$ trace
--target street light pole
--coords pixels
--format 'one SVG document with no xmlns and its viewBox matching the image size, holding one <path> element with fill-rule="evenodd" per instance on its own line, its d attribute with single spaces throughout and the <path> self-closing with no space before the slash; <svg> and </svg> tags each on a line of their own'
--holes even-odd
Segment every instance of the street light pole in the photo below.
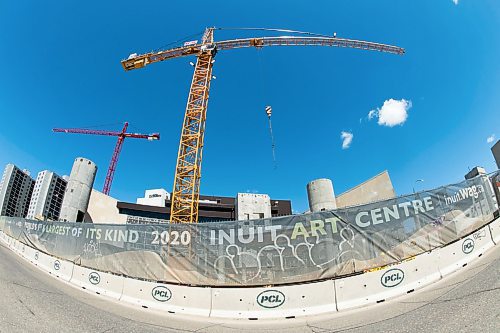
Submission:
<svg viewBox="0 0 500 333">
<path fill-rule="evenodd" d="M 418 179 L 414 182 L 413 189 L 413 194 L 415 194 L 415 187 L 416 183 L 420 182 L 424 182 L 424 180 L 422 179 Z"/>
<path fill-rule="evenodd" d="M 419 218 L 416 211 L 414 218 L 414 223 L 416 228 L 420 229 L 421 227 L 420 219 Z M 413 199 L 417 199 L 419 195 L 415 196 L 415 185 L 419 182 L 424 182 L 424 180 L 422 179 L 418 179 L 414 182 L 413 187 Z"/>
</svg>

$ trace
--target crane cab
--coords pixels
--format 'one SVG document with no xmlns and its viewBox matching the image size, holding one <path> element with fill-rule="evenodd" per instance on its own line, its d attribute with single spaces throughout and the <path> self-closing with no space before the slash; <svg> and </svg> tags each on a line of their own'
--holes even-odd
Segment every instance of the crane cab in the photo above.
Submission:
<svg viewBox="0 0 500 333">
<path fill-rule="evenodd" d="M 209 44 L 205 44 L 200 47 L 201 54 L 205 53 L 210 54 L 214 57 L 217 52 L 217 48 L 215 43 L 211 43 Z"/>
</svg>

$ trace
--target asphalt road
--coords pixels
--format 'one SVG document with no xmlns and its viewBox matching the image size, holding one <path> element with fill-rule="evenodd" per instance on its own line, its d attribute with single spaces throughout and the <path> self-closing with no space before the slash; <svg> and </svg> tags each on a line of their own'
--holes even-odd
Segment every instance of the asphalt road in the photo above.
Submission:
<svg viewBox="0 0 500 333">
<path fill-rule="evenodd" d="M 185 317 L 178 315 L 170 315 L 125 305 L 80 290 L 58 280 L 28 263 L 0 243 L 0 332 L 170 332 L 274 332 L 312 332 L 316 333 L 337 332 L 355 333 L 362 332 L 467 332 L 500 333 L 500 246 L 496 246 L 477 261 L 456 273 L 426 288 L 401 298 L 366 308 L 342 313 L 298 319 L 288 319 L 268 321 L 216 321 L 212 319 Z"/>
</svg>

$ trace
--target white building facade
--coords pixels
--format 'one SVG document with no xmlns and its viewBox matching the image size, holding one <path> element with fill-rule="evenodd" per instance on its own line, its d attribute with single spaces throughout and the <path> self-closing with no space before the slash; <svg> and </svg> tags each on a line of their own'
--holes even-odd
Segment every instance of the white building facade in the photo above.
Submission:
<svg viewBox="0 0 500 333">
<path fill-rule="evenodd" d="M 271 211 L 271 201 L 269 195 L 265 194 L 242 193 L 238 193 L 236 200 L 236 212 L 237 220 L 248 220 L 264 218 L 269 218 L 272 216 Z"/>
<path fill-rule="evenodd" d="M 37 177 L 31 198 L 27 216 L 28 219 L 48 220 L 55 221 L 59 220 L 60 213 L 65 191 L 67 185 L 67 181 L 53 172 L 46 170 L 39 172 Z"/>
<path fill-rule="evenodd" d="M 170 200 L 170 195 L 166 190 L 159 188 L 161 189 L 150 189 L 145 191 L 145 193 L 144 198 L 138 198 L 136 201 L 137 204 L 153 206 L 162 207 L 166 207 L 166 200 Z"/>
<path fill-rule="evenodd" d="M 35 182 L 30 176 L 29 172 L 26 170 L 22 170 L 12 164 L 7 164 L 6 166 L 0 182 L 0 216 L 22 217 L 26 217 L 28 210 L 31 197 Z"/>
</svg>

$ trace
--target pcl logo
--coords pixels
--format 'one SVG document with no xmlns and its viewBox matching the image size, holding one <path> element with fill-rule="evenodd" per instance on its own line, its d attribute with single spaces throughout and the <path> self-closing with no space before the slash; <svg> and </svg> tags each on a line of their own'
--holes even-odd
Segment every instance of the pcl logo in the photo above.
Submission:
<svg viewBox="0 0 500 333">
<path fill-rule="evenodd" d="M 471 253 L 474 249 L 474 240 L 470 238 L 469 238 L 465 240 L 464 241 L 462 245 L 462 249 L 463 253 L 467 254 Z"/>
<path fill-rule="evenodd" d="M 275 308 L 281 306 L 285 301 L 285 296 L 282 292 L 275 290 L 268 290 L 261 293 L 257 296 L 257 303 L 261 306 L 265 308 Z"/>
<path fill-rule="evenodd" d="M 152 294 L 153 298 L 161 302 L 165 302 L 171 299 L 172 295 L 171 291 L 166 287 L 162 286 L 158 286 L 154 288 L 153 287 Z"/>
<path fill-rule="evenodd" d="M 54 263 L 54 268 L 55 270 L 59 270 L 61 268 L 61 264 L 60 261 L 56 260 Z"/>
<path fill-rule="evenodd" d="M 395 268 L 397 269 L 392 269 L 387 271 L 382 275 L 381 280 L 381 284 L 386 287 L 393 287 L 398 285 L 403 281 L 404 277 L 404 273 L 402 270 Z"/>
<path fill-rule="evenodd" d="M 89 282 L 94 285 L 96 285 L 100 283 L 100 275 L 96 272 L 91 272 L 89 275 Z"/>
</svg>

